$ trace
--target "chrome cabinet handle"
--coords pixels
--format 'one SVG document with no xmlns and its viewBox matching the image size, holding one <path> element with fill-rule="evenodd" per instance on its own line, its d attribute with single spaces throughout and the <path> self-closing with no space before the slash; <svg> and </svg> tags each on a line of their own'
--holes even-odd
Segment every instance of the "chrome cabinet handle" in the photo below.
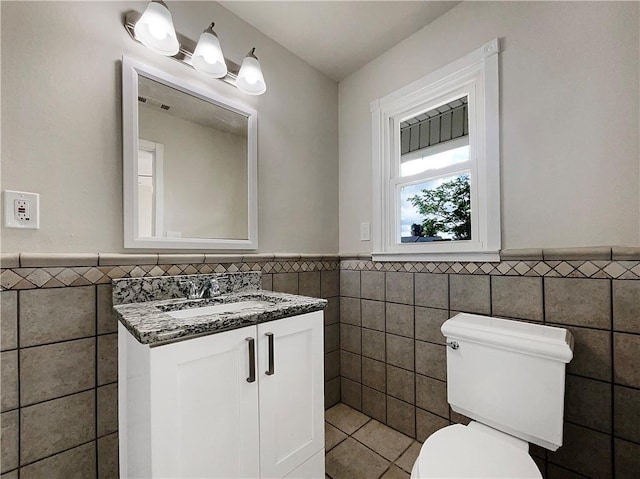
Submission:
<svg viewBox="0 0 640 479">
<path fill-rule="evenodd" d="M 456 341 L 447 341 L 446 345 L 454 350 L 460 349 L 459 348 L 459 343 Z"/>
<path fill-rule="evenodd" d="M 249 377 L 245 380 L 250 383 L 255 382 L 256 378 L 255 371 L 255 339 L 251 337 L 247 337 L 246 340 L 248 344 L 249 360 Z"/>
<path fill-rule="evenodd" d="M 264 333 L 268 338 L 268 370 L 266 371 L 266 375 L 274 375 L 275 371 L 274 360 L 274 337 L 273 333 Z"/>
</svg>

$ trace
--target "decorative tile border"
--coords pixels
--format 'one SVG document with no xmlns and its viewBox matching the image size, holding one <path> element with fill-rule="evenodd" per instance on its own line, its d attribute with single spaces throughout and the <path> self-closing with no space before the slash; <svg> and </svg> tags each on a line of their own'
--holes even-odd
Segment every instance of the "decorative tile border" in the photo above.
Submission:
<svg viewBox="0 0 640 479">
<path fill-rule="evenodd" d="M 640 261 L 609 261 L 605 260 L 551 261 L 534 260 L 530 261 L 502 261 L 498 263 L 472 262 L 375 262 L 358 256 L 358 259 L 345 259 L 340 262 L 340 270 L 407 272 L 417 272 L 459 274 L 515 276 L 588 278 L 621 279 L 640 279 Z"/>
<path fill-rule="evenodd" d="M 258 271 L 265 274 L 338 270 L 340 265 L 336 255 L 326 260 L 320 260 L 321 256 L 314 256 L 319 260 L 279 260 L 270 254 L 271 261 L 242 261 L 230 263 L 172 264 L 125 264 L 107 266 L 55 267 L 20 267 L 0 269 L 0 289 L 5 290 L 17 290 L 41 288 L 50 288 L 110 283 L 114 279 L 160 276 Z M 299 254 L 295 258 L 302 258 Z"/>
<path fill-rule="evenodd" d="M 258 271 L 264 274 L 290 273 L 312 271 L 347 270 L 413 272 L 486 275 L 621 279 L 640 279 L 640 247 L 597 247 L 585 248 L 508 250 L 501 251 L 501 261 L 496 263 L 482 262 L 373 262 L 369 254 L 347 255 L 272 254 L 229 255 L 197 254 L 103 254 L 91 253 L 63 254 L 27 253 L 0 253 L 0 290 L 11 290 L 79 286 L 110 283 L 113 279 L 160 276 Z"/>
</svg>

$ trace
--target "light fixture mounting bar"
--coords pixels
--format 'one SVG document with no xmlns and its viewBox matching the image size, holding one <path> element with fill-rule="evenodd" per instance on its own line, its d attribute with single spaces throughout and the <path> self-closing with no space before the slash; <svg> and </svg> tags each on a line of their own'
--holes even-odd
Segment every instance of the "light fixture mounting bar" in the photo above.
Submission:
<svg viewBox="0 0 640 479">
<path fill-rule="evenodd" d="M 176 35 L 180 45 L 179 51 L 175 56 L 169 57 L 187 65 L 192 68 L 191 58 L 196 46 L 196 42 L 176 31 Z M 136 23 L 142 14 L 136 11 L 130 11 L 125 14 L 124 25 L 131 38 L 136 42 L 141 43 L 135 36 L 134 29 Z M 227 66 L 227 75 L 219 79 L 236 87 L 236 79 L 241 66 L 225 58 L 225 62 Z"/>
</svg>

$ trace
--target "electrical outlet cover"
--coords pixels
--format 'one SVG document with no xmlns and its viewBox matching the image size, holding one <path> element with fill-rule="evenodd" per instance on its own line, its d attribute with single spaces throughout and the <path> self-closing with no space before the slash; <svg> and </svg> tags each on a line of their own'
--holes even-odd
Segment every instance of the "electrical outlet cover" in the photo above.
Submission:
<svg viewBox="0 0 640 479">
<path fill-rule="evenodd" d="M 363 241 L 370 241 L 370 223 L 368 222 L 362 222 L 364 223 L 360 223 L 360 240 Z"/>
<path fill-rule="evenodd" d="M 32 229 L 39 229 L 39 194 L 26 192 L 6 190 L 3 193 L 4 227 L 9 228 Z"/>
</svg>

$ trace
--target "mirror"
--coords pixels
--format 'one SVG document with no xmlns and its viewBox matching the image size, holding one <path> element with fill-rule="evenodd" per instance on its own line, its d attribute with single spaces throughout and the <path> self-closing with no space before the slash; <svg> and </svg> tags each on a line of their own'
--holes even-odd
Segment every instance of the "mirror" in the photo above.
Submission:
<svg viewBox="0 0 640 479">
<path fill-rule="evenodd" d="M 222 250 L 257 249 L 257 143 L 256 132 L 257 116 L 254 110 L 153 68 L 123 57 L 124 212 L 125 248 L 217 249 Z"/>
</svg>

